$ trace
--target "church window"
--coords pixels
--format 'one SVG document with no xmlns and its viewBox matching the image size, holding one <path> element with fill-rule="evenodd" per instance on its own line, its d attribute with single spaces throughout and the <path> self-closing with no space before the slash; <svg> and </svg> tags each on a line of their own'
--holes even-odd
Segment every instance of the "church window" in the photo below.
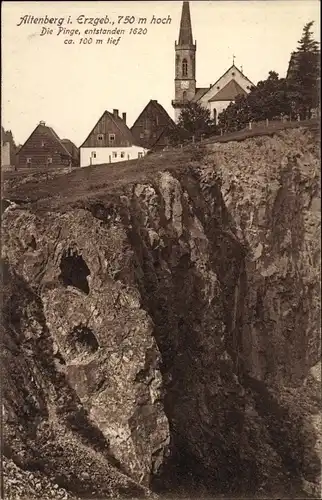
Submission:
<svg viewBox="0 0 322 500">
<path fill-rule="evenodd" d="M 182 74 L 185 78 L 188 74 L 188 64 L 186 59 L 183 59 L 182 64 Z"/>
<path fill-rule="evenodd" d="M 103 134 L 98 134 L 97 139 L 100 141 L 104 140 L 103 139 Z"/>
<path fill-rule="evenodd" d="M 115 142 L 115 134 L 109 134 L 109 141 L 113 142 L 114 140 Z"/>
<path fill-rule="evenodd" d="M 217 86 L 217 90 L 221 89 L 220 88 L 220 86 Z"/>
<path fill-rule="evenodd" d="M 235 76 L 235 72 L 232 72 L 232 76 Z"/>
</svg>

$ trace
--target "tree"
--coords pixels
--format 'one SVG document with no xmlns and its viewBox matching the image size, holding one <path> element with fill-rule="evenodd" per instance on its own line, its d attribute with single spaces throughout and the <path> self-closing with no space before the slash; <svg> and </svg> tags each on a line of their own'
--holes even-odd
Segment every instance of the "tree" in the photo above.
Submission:
<svg viewBox="0 0 322 500">
<path fill-rule="evenodd" d="M 267 80 L 259 81 L 257 85 L 252 87 L 248 95 L 240 95 L 236 97 L 235 102 L 230 104 L 218 117 L 219 127 L 225 132 L 234 131 L 242 129 L 251 121 L 262 121 L 267 119 L 271 120 L 282 115 L 289 115 L 291 111 L 291 102 L 288 93 L 288 87 L 285 79 L 280 79 L 276 72 L 270 71 Z"/>
<path fill-rule="evenodd" d="M 289 93 L 292 98 L 293 105 L 295 109 L 300 115 L 302 119 L 311 117 L 312 108 L 317 108 L 319 105 L 319 91 L 320 69 L 319 58 L 320 54 L 318 42 L 313 37 L 313 32 L 311 31 L 314 21 L 310 21 L 304 26 L 302 36 L 298 43 L 297 51 L 292 54 L 288 72 L 289 89 Z"/>
<path fill-rule="evenodd" d="M 183 140 L 194 137 L 197 139 L 202 136 L 208 136 L 216 133 L 216 126 L 214 122 L 210 117 L 210 112 L 208 109 L 204 108 L 198 103 L 192 102 L 188 102 L 182 110 L 178 122 L 176 129 L 172 132 L 172 143 L 177 143 Z"/>
</svg>

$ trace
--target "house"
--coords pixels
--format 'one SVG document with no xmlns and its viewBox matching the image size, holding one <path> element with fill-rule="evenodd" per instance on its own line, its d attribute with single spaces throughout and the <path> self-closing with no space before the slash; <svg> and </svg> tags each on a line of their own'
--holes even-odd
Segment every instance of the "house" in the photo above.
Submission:
<svg viewBox="0 0 322 500">
<path fill-rule="evenodd" d="M 10 143 L 7 139 L 6 134 L 2 126 L 1 128 L 1 166 L 2 168 L 6 168 L 10 167 L 11 163 L 11 152 Z"/>
<path fill-rule="evenodd" d="M 113 112 L 105 111 L 100 118 L 86 139 L 80 147 L 80 163 L 81 167 L 98 164 L 112 163 L 134 159 L 143 157 L 146 153 L 147 149 L 138 144 L 131 132 L 126 123 L 126 113 L 123 113 L 121 118 L 117 109 L 113 109 Z"/>
<path fill-rule="evenodd" d="M 73 167 L 77 167 L 80 166 L 80 157 L 79 150 L 76 146 L 71 140 L 67 139 L 62 139 L 62 143 L 68 151 L 70 154 L 72 158 L 72 165 Z"/>
<path fill-rule="evenodd" d="M 176 125 L 161 104 L 159 104 L 157 100 L 150 100 L 149 102 L 138 117 L 131 128 L 132 135 L 134 136 L 136 142 L 146 149 L 162 149 L 169 145 L 171 131 L 175 129 Z"/>
<path fill-rule="evenodd" d="M 71 154 L 53 129 L 46 125 L 45 121 L 40 121 L 25 143 L 21 146 L 16 155 L 16 165 L 19 167 L 34 167 L 57 166 L 69 166 L 73 163 Z"/>
<path fill-rule="evenodd" d="M 193 41 L 189 1 L 183 1 L 182 10 L 178 42 L 175 42 L 175 97 L 172 103 L 175 113 L 175 121 L 177 124 L 181 111 L 189 101 L 196 102 L 205 108 L 209 109 L 211 118 L 217 122 L 218 116 L 232 102 L 234 102 L 238 94 L 248 94 L 253 84 L 234 63 L 234 57 L 232 66 L 221 76 L 215 80 L 215 83 L 207 87 L 196 87 L 196 45 Z"/>
</svg>

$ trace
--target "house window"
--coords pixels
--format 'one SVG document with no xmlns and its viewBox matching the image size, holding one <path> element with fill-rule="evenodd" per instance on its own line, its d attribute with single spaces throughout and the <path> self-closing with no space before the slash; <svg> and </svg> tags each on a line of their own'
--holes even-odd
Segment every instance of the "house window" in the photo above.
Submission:
<svg viewBox="0 0 322 500">
<path fill-rule="evenodd" d="M 112 152 L 112 156 L 113 158 L 117 158 L 117 152 Z"/>
<path fill-rule="evenodd" d="M 220 86 L 217 86 L 217 90 L 221 89 L 220 88 Z"/>
<path fill-rule="evenodd" d="M 27 158 L 26 161 L 27 164 L 31 164 L 32 163 L 32 159 L 31 158 Z"/>
<path fill-rule="evenodd" d="M 187 93 L 185 90 L 183 93 L 183 100 L 185 101 L 187 98 Z"/>
<path fill-rule="evenodd" d="M 114 140 L 115 142 L 115 134 L 109 134 L 109 141 L 113 142 Z"/>
<path fill-rule="evenodd" d="M 217 116 L 217 110 L 215 109 L 213 109 L 213 119 L 215 122 L 216 124 Z"/>
<path fill-rule="evenodd" d="M 52 164 L 53 160 L 52 157 L 48 157 L 50 158 L 47 158 L 47 162 L 48 164 Z"/>
<path fill-rule="evenodd" d="M 141 152 L 138 153 L 138 158 L 142 158 L 143 157 L 143 153 Z"/>
<path fill-rule="evenodd" d="M 45 147 L 45 142 L 43 141 L 42 140 L 41 147 Z"/>
<path fill-rule="evenodd" d="M 98 134 L 97 138 L 99 142 L 100 141 L 103 141 L 104 138 L 103 134 Z"/>
<path fill-rule="evenodd" d="M 143 139 L 144 137 L 144 133 L 140 133 L 140 139 Z"/>
<path fill-rule="evenodd" d="M 120 155 L 121 158 L 125 158 L 125 153 L 123 152 L 121 152 Z"/>
<path fill-rule="evenodd" d="M 188 75 L 188 64 L 186 59 L 183 59 L 182 64 L 182 76 L 185 77 Z"/>
<path fill-rule="evenodd" d="M 91 157 L 94 158 L 96 158 L 96 152 L 94 151 L 91 152 Z"/>
</svg>

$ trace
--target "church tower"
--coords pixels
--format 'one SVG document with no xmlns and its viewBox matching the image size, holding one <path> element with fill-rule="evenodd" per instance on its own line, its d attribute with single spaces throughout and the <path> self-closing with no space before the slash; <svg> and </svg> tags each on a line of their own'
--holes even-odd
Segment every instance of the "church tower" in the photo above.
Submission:
<svg viewBox="0 0 322 500">
<path fill-rule="evenodd" d="M 193 43 L 189 1 L 183 1 L 179 37 L 178 42 L 175 42 L 175 98 L 172 102 L 172 105 L 175 110 L 175 122 L 177 122 L 182 109 L 185 105 L 185 104 L 193 98 L 196 92 L 196 43 Z"/>
</svg>

